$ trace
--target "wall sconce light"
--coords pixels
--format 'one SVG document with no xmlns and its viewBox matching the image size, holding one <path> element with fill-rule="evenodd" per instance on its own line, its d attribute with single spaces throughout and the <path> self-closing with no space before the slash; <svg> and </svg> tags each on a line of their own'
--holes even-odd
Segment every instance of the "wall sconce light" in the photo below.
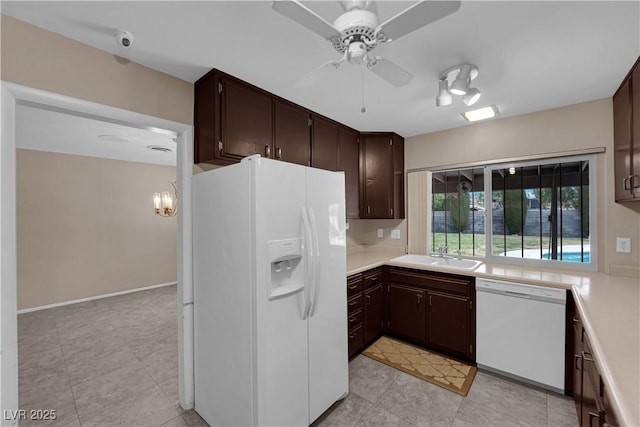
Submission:
<svg viewBox="0 0 640 427">
<path fill-rule="evenodd" d="M 481 92 L 476 88 L 470 88 L 470 82 L 478 76 L 479 72 L 477 66 L 470 64 L 463 64 L 450 68 L 439 75 L 439 93 L 436 99 L 436 106 L 444 106 L 452 104 L 452 94 L 462 96 L 463 102 L 468 106 L 475 104 L 481 96 Z"/>
<path fill-rule="evenodd" d="M 175 181 L 171 183 L 174 192 L 164 191 L 161 193 L 153 193 L 153 197 L 154 209 L 156 214 L 165 217 L 174 217 L 177 213 L 177 198 L 178 200 L 176 183 Z"/>
</svg>

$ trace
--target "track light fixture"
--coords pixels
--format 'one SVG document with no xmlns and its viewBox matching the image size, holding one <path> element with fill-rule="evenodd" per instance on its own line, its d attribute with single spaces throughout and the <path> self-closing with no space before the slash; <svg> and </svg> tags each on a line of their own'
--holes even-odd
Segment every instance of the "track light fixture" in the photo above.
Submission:
<svg viewBox="0 0 640 427">
<path fill-rule="evenodd" d="M 470 88 L 470 82 L 478 76 L 479 72 L 477 66 L 470 64 L 463 64 L 451 68 L 440 74 L 439 81 L 439 92 L 436 98 L 436 105 L 441 106 L 450 105 L 452 102 L 452 95 L 463 96 L 463 102 L 468 106 L 472 105 L 477 102 L 482 93 L 476 88 Z"/>
</svg>

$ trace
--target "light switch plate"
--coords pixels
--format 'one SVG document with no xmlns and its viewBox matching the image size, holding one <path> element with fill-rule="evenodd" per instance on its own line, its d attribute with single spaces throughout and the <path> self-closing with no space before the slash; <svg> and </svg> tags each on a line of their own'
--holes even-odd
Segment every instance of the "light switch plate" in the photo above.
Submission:
<svg viewBox="0 0 640 427">
<path fill-rule="evenodd" d="M 400 230 L 396 229 L 393 229 L 391 233 L 391 238 L 394 239 L 400 239 L 401 237 Z"/>
<path fill-rule="evenodd" d="M 383 238 L 383 230 L 382 228 L 378 228 L 377 231 L 377 237 L 379 238 Z"/>
<path fill-rule="evenodd" d="M 621 253 L 631 253 L 631 240 L 632 239 L 628 238 L 617 237 L 616 240 L 616 252 Z"/>
</svg>

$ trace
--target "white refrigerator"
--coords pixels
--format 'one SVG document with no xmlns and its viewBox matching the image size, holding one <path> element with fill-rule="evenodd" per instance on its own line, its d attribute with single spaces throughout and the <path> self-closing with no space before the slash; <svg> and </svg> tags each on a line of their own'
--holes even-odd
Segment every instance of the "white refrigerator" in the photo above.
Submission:
<svg viewBox="0 0 640 427">
<path fill-rule="evenodd" d="M 251 155 L 237 164 L 201 173 L 193 177 L 194 229 L 194 274 L 195 410 L 212 426 L 308 426 L 333 404 L 348 393 L 348 378 L 346 283 L 346 241 L 344 175 Z"/>
</svg>

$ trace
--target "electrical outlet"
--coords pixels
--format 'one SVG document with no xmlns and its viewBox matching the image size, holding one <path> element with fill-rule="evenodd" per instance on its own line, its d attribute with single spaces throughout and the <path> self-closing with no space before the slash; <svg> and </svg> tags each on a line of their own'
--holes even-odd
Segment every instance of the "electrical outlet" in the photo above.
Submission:
<svg viewBox="0 0 640 427">
<path fill-rule="evenodd" d="M 378 228 L 377 231 L 377 237 L 379 238 L 383 238 L 383 230 L 382 228 Z"/>
<path fill-rule="evenodd" d="M 394 239 L 400 239 L 401 237 L 400 230 L 396 229 L 393 229 L 391 233 L 391 238 Z"/>
<path fill-rule="evenodd" d="M 631 253 L 631 239 L 629 238 L 625 238 L 617 237 L 616 240 L 616 252 L 621 253 Z"/>
</svg>

